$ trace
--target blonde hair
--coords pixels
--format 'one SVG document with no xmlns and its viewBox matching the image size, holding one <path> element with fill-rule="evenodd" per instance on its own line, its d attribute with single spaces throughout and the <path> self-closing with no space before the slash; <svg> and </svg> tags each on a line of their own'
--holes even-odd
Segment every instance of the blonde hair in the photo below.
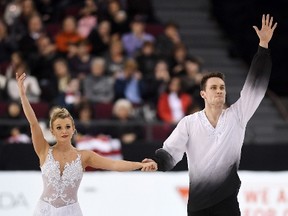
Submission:
<svg viewBox="0 0 288 216">
<path fill-rule="evenodd" d="M 68 118 L 70 118 L 72 122 L 73 127 L 75 127 L 74 119 L 73 118 L 69 112 L 66 108 L 55 107 L 55 109 L 54 107 L 50 113 L 50 122 L 49 124 L 51 129 L 52 129 L 52 125 L 55 120 L 59 118 L 63 119 Z"/>
</svg>

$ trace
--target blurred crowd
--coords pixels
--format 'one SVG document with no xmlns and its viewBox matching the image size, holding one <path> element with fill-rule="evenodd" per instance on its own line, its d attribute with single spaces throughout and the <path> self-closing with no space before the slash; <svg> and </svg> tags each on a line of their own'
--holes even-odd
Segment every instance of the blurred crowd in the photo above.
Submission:
<svg viewBox="0 0 288 216">
<path fill-rule="evenodd" d="M 49 137 L 49 130 L 45 122 L 49 117 L 49 109 L 55 106 L 65 107 L 72 113 L 77 123 L 78 138 L 84 135 L 108 134 L 119 139 L 124 143 L 133 143 L 136 139 L 145 139 L 145 131 L 129 122 L 163 122 L 174 125 L 185 115 L 195 112 L 203 108 L 203 102 L 199 94 L 199 86 L 203 73 L 203 61 L 197 57 L 189 55 L 188 49 L 182 40 L 177 23 L 162 23 L 155 17 L 152 0 L 73 0 L 16 0 L 12 1 L 0 1 L 0 81 L 0 118 L 8 120 L 12 119 L 16 120 L 23 119 L 15 77 L 15 73 L 27 73 L 26 83 L 27 95 L 38 117 L 43 118 L 43 131 L 47 131 L 46 138 L 52 142 L 54 137 Z M 0 138 L 12 142 L 30 142 L 27 130 L 14 126 L 10 126 L 0 131 Z M 91 121 L 95 119 L 116 121 L 118 123 L 100 128 L 91 127 Z"/>
</svg>

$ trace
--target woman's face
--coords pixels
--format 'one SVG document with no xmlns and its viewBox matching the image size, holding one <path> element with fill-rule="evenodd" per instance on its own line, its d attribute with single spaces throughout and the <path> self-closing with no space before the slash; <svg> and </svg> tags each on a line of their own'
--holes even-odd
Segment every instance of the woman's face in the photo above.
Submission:
<svg viewBox="0 0 288 216">
<path fill-rule="evenodd" d="M 57 142 L 64 142 L 71 141 L 72 138 L 75 131 L 75 126 L 72 121 L 69 117 L 63 119 L 61 118 L 57 118 L 52 124 L 51 133 L 54 135 Z"/>
</svg>

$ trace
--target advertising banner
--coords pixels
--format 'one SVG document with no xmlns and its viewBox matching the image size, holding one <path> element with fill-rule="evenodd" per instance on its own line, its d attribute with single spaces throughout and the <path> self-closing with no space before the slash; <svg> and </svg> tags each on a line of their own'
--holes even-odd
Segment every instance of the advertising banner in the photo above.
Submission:
<svg viewBox="0 0 288 216">
<path fill-rule="evenodd" d="M 156 216 L 161 215 L 182 216 L 186 216 L 186 207 L 188 196 L 188 185 L 189 181 L 187 172 L 169 172 L 163 173 L 159 172 L 153 173 L 131 172 L 122 173 L 110 172 L 88 172 L 84 174 L 82 182 L 79 189 L 78 197 L 81 208 L 85 216 L 93 216 L 97 215 L 104 216 Z M 239 173 L 242 183 L 241 189 L 238 196 L 242 214 L 244 216 L 288 216 L 288 172 L 255 172 L 241 171 Z M 42 184 L 41 173 L 36 171 L 30 172 L 0 172 L 0 216 L 26 216 L 33 215 L 33 211 L 42 191 Z"/>
</svg>

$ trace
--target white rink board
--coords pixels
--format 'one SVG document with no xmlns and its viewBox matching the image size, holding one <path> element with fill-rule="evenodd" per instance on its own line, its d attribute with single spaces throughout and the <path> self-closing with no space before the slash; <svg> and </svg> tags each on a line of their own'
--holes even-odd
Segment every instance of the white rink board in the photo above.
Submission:
<svg viewBox="0 0 288 216">
<path fill-rule="evenodd" d="M 83 212 L 84 216 L 157 216 L 161 215 L 170 216 L 186 216 L 186 210 L 188 183 L 188 172 L 149 173 L 135 172 L 118 173 L 112 172 L 86 172 L 79 189 L 79 202 Z M 241 208 L 242 216 L 288 216 L 288 172 L 253 172 L 241 171 L 239 173 L 242 183 L 241 189 L 238 196 Z M 35 206 L 42 192 L 42 181 L 40 172 L 0 172 L 0 216 L 27 216 L 32 215 Z"/>
</svg>

